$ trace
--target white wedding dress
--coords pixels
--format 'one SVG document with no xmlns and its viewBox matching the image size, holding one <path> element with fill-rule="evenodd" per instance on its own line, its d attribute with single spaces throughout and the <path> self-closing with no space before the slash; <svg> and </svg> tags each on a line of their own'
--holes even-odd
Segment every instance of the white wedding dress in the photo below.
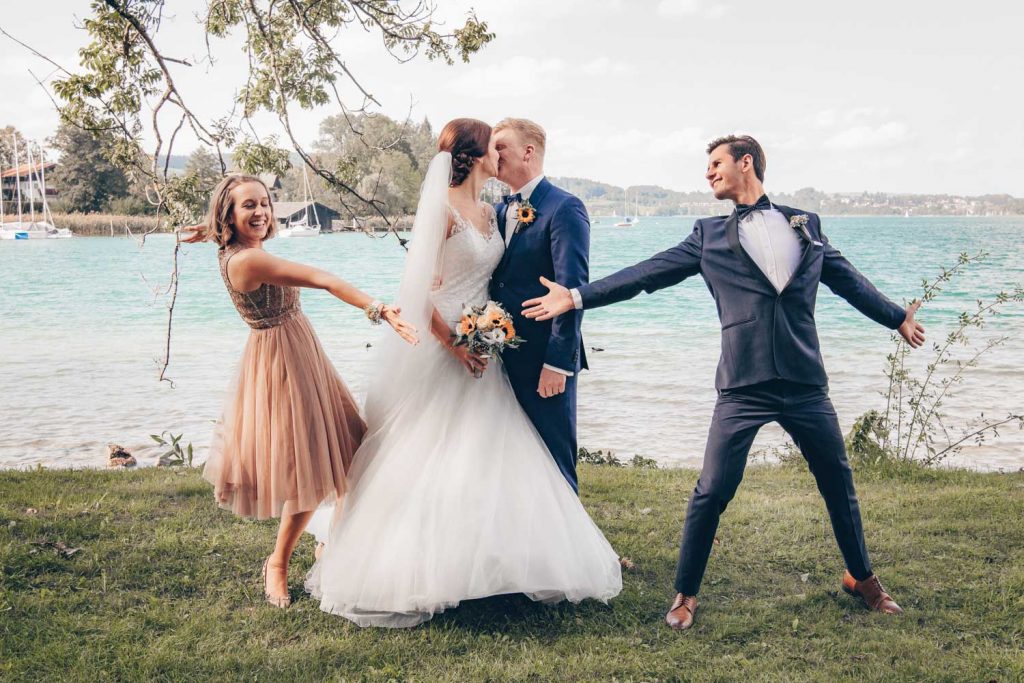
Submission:
<svg viewBox="0 0 1024 683">
<path fill-rule="evenodd" d="M 619 558 L 560 473 L 540 437 L 518 403 L 499 360 L 493 360 L 477 380 L 432 337 L 419 342 L 416 379 L 380 406 L 372 389 L 367 401 L 368 432 L 351 465 L 349 492 L 328 533 L 330 511 L 317 511 L 310 531 L 327 541 L 324 552 L 307 577 L 306 588 L 325 611 L 342 616 L 361 626 L 412 627 L 465 600 L 518 592 L 542 602 L 591 598 L 606 602 L 622 590 Z M 492 214 L 488 236 L 455 213 L 455 226 L 442 248 L 440 288 L 430 294 L 431 303 L 454 328 L 464 304 L 486 303 L 490 276 L 505 251 Z"/>
</svg>

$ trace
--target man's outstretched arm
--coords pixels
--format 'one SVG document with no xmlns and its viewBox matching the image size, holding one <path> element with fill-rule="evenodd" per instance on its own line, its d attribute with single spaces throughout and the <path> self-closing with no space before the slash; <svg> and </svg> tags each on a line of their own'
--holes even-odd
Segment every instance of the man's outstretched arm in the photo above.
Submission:
<svg viewBox="0 0 1024 683">
<path fill-rule="evenodd" d="M 547 295 L 523 302 L 523 315 L 529 319 L 548 320 L 576 308 L 596 308 L 632 298 L 642 291 L 650 293 L 678 283 L 687 278 L 700 272 L 700 264 L 702 237 L 700 221 L 697 221 L 692 233 L 681 243 L 646 260 L 576 289 L 576 300 L 568 288 L 542 277 L 541 282 L 550 290 Z"/>
</svg>

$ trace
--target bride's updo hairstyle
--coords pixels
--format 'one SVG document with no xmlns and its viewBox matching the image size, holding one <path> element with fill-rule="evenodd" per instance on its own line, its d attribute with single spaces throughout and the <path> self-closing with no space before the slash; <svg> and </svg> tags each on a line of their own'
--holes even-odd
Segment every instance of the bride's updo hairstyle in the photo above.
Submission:
<svg viewBox="0 0 1024 683">
<path fill-rule="evenodd" d="M 490 126 L 482 121 L 469 118 L 459 118 L 451 121 L 445 125 L 439 135 L 438 142 L 438 149 L 442 152 L 450 152 L 452 156 L 452 177 L 450 187 L 456 187 L 462 184 L 470 173 L 476 160 L 486 155 L 488 150 L 492 130 Z"/>
</svg>

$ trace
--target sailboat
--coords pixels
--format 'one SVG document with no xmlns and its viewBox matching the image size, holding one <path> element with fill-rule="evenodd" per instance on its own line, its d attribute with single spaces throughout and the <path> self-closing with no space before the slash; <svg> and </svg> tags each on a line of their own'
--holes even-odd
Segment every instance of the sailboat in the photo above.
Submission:
<svg viewBox="0 0 1024 683">
<path fill-rule="evenodd" d="M 321 228 L 318 217 L 313 205 L 314 201 L 307 173 L 307 167 L 303 165 L 304 194 L 303 201 L 305 205 L 305 211 L 301 218 L 289 222 L 287 226 L 278 230 L 277 236 L 284 238 L 297 237 L 309 237 L 321 235 Z"/>
<path fill-rule="evenodd" d="M 632 227 L 640 223 L 638 216 L 639 212 L 638 205 L 638 191 L 635 196 L 636 208 L 636 216 L 630 216 L 628 213 L 628 194 L 624 190 L 624 216 L 623 220 L 615 224 L 616 227 Z"/>
<path fill-rule="evenodd" d="M 17 210 L 18 218 L 16 222 L 6 223 L 0 207 L 0 240 L 50 239 L 60 239 L 74 237 L 68 228 L 59 229 L 54 226 L 46 195 L 45 175 L 46 159 L 41 146 L 36 145 L 38 161 L 34 161 L 31 142 L 26 150 L 28 161 L 28 189 L 30 212 L 30 220 L 26 223 L 23 216 L 21 169 L 16 135 L 12 136 L 14 144 L 15 162 L 14 168 L 16 187 Z M 42 208 L 40 220 L 36 219 L 35 205 L 37 193 L 41 200 Z"/>
</svg>

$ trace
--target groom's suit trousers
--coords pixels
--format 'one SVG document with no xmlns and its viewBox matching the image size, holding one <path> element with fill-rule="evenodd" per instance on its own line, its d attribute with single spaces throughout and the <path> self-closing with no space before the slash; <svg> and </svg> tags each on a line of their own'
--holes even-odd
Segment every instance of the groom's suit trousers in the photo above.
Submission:
<svg viewBox="0 0 1024 683">
<path fill-rule="evenodd" d="M 675 585 L 677 591 L 686 595 L 697 595 L 713 545 L 720 517 L 733 497 L 741 481 L 752 442 L 762 425 L 776 421 L 792 438 L 803 454 L 827 507 L 834 533 L 848 569 L 857 580 L 869 577 L 871 570 L 863 535 L 861 516 L 839 423 L 826 386 L 807 385 L 784 380 L 773 380 L 749 386 L 719 391 L 706 447 L 702 471 L 689 503 L 683 533 Z"/>
</svg>

